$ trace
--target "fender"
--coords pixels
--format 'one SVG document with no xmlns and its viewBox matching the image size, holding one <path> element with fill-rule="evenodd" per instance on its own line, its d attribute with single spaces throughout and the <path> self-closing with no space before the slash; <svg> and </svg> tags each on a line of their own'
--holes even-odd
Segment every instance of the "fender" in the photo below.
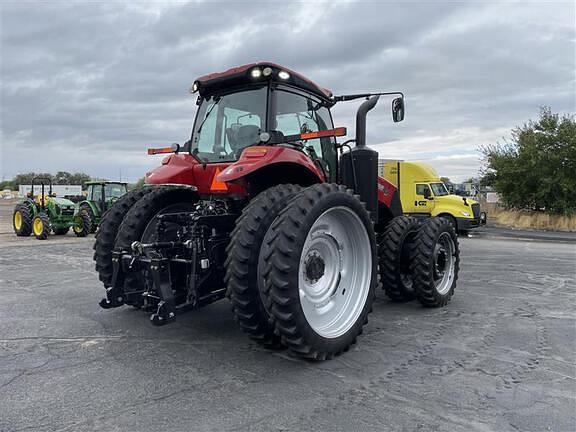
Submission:
<svg viewBox="0 0 576 432">
<path fill-rule="evenodd" d="M 24 203 L 28 203 L 28 204 L 32 211 L 32 216 L 35 217 L 39 212 L 34 202 L 34 200 L 27 198 L 22 202 Z"/>
<path fill-rule="evenodd" d="M 230 182 L 238 182 L 244 179 L 248 176 L 265 167 L 269 167 L 276 164 L 294 164 L 304 168 L 311 173 L 317 182 L 325 182 L 326 178 L 319 168 L 313 162 L 307 155 L 300 151 L 286 147 L 280 146 L 253 146 L 245 148 L 239 160 L 221 172 L 217 178 L 218 181 L 227 183 Z"/>
<path fill-rule="evenodd" d="M 402 207 L 397 187 L 389 181 L 381 177 L 378 177 L 378 200 L 379 204 L 383 204 L 389 208 L 393 216 L 400 216 L 403 212 Z"/>
</svg>

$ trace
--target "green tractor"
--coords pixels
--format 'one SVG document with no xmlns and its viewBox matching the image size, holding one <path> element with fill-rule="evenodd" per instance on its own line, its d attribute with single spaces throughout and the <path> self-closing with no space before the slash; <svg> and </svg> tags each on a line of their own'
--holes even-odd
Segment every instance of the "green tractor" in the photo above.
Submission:
<svg viewBox="0 0 576 432">
<path fill-rule="evenodd" d="M 68 199 L 56 197 L 56 194 L 52 192 L 52 183 L 49 178 L 35 177 L 32 181 L 31 190 L 23 200 L 15 206 L 13 217 L 13 227 L 17 236 L 28 236 L 33 233 L 37 239 L 45 240 L 52 230 L 56 235 L 64 235 L 72 228 L 77 237 L 86 237 L 91 230 L 90 217 L 83 212 L 75 212 L 76 205 Z M 35 187 L 40 187 L 40 193 L 35 195 Z M 48 191 L 45 190 L 48 185 Z"/>
<path fill-rule="evenodd" d="M 121 182 L 99 181 L 86 183 L 87 189 L 87 199 L 79 203 L 80 212 L 86 213 L 90 219 L 91 225 L 91 232 L 95 232 L 101 220 L 103 214 L 122 196 L 127 192 L 127 183 Z"/>
</svg>

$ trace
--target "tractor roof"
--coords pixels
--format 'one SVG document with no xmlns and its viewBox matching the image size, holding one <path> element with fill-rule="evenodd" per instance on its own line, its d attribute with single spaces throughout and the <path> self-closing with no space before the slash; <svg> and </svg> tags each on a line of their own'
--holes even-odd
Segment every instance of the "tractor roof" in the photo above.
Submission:
<svg viewBox="0 0 576 432">
<path fill-rule="evenodd" d="M 227 70 L 202 76 L 196 79 L 195 83 L 198 87 L 198 91 L 202 96 L 216 92 L 219 90 L 238 85 L 253 83 L 259 81 L 263 82 L 271 81 L 289 84 L 315 94 L 325 99 L 330 99 L 333 95 L 331 91 L 319 86 L 309 79 L 298 73 L 280 65 L 269 62 L 258 62 L 235 67 Z M 260 74 L 257 78 L 250 74 L 253 69 L 260 69 Z M 272 68 L 272 73 L 267 76 L 262 72 L 267 68 Z M 281 76 L 288 77 L 283 79 L 279 75 L 280 72 L 286 72 Z"/>
<path fill-rule="evenodd" d="M 114 181 L 88 181 L 90 182 L 86 182 L 85 185 L 89 185 L 106 184 L 118 184 L 127 185 L 127 183 L 126 182 Z"/>
</svg>

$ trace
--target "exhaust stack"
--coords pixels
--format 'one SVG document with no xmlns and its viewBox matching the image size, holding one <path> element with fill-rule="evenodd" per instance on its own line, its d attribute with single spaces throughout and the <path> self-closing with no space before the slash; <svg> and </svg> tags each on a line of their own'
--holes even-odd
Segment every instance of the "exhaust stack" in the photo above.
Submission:
<svg viewBox="0 0 576 432">
<path fill-rule="evenodd" d="M 378 152 L 371 149 L 366 146 L 366 119 L 367 113 L 375 107 L 378 101 L 379 95 L 372 97 L 361 104 L 357 112 L 356 121 L 356 146 L 350 151 L 343 154 L 341 158 L 341 169 L 342 183 L 356 192 L 366 204 L 367 209 L 370 213 L 371 219 L 375 224 L 378 220 L 378 200 L 377 196 L 378 186 Z"/>
<path fill-rule="evenodd" d="M 356 147 L 366 147 L 366 119 L 367 113 L 375 107 L 379 99 L 379 95 L 374 96 L 362 103 L 357 112 L 356 119 Z"/>
</svg>

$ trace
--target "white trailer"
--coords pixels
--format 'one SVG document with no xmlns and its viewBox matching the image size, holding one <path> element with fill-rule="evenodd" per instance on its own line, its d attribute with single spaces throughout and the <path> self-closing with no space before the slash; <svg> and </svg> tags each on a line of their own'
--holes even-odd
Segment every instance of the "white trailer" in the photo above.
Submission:
<svg viewBox="0 0 576 432">
<path fill-rule="evenodd" d="M 82 185 L 52 185 L 52 192 L 55 193 L 58 197 L 71 196 L 77 196 L 82 195 Z M 19 185 L 19 192 L 20 196 L 24 196 L 31 191 L 32 185 Z M 34 193 L 37 194 L 41 192 L 41 184 L 34 184 Z M 45 193 L 48 193 L 49 187 L 48 185 L 45 185 Z"/>
</svg>

